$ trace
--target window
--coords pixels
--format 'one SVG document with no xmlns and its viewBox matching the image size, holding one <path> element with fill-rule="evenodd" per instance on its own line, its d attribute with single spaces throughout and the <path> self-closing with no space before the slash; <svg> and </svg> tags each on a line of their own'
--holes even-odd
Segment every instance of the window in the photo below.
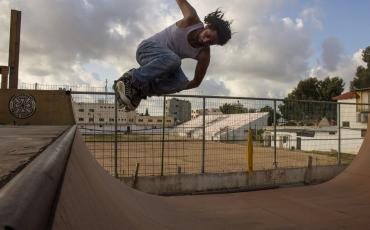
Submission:
<svg viewBox="0 0 370 230">
<path fill-rule="evenodd" d="M 138 119 L 138 122 L 143 122 L 143 119 Z"/>
<path fill-rule="evenodd" d="M 156 121 L 158 122 L 162 122 L 162 120 L 160 119 L 158 120 Z"/>
<path fill-rule="evenodd" d="M 350 127 L 350 122 L 346 121 L 343 121 L 342 124 L 343 127 Z"/>
<path fill-rule="evenodd" d="M 361 132 L 361 137 L 365 137 L 367 129 L 366 131 L 366 129 L 362 129 Z"/>
<path fill-rule="evenodd" d="M 335 135 L 337 133 L 335 131 L 331 131 L 330 133 L 329 131 L 329 135 Z"/>
<path fill-rule="evenodd" d="M 89 109 L 89 112 L 94 112 L 94 109 Z"/>
<path fill-rule="evenodd" d="M 287 143 L 288 140 L 288 136 L 283 136 L 283 143 Z"/>
<path fill-rule="evenodd" d="M 99 120 L 100 122 L 104 122 L 104 118 L 99 118 Z"/>
<path fill-rule="evenodd" d="M 84 121 L 84 118 L 78 118 L 79 121 Z"/>
<path fill-rule="evenodd" d="M 165 121 L 169 123 L 172 121 L 170 120 Z"/>
<path fill-rule="evenodd" d="M 110 118 L 109 120 L 110 122 L 114 122 L 115 121 L 114 118 Z"/>
<path fill-rule="evenodd" d="M 81 108 L 77 111 L 82 112 L 84 112 L 84 110 L 85 109 Z"/>
<path fill-rule="evenodd" d="M 151 119 L 149 119 L 148 122 L 153 122 L 153 120 Z"/>
<path fill-rule="evenodd" d="M 94 122 L 94 118 L 89 118 L 89 122 Z"/>
</svg>

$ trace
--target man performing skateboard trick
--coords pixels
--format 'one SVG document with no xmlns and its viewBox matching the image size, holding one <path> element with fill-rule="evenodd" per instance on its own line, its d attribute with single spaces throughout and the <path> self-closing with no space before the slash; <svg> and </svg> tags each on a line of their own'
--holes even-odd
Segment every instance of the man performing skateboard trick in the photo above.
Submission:
<svg viewBox="0 0 370 230">
<path fill-rule="evenodd" d="M 230 40 L 232 35 L 230 26 L 231 22 L 223 19 L 224 13 L 218 9 L 206 16 L 204 20 L 205 26 L 200 20 L 194 8 L 185 0 L 176 0 L 177 3 L 183 14 L 183 18 L 167 28 L 151 37 L 141 42 L 138 47 L 136 54 L 137 61 L 141 67 L 129 71 L 123 74 L 123 76 L 114 82 L 113 88 L 116 94 L 117 100 L 120 108 L 125 107 L 126 111 L 133 111 L 138 107 L 142 99 L 146 99 L 147 96 L 157 96 L 179 92 L 183 90 L 195 88 L 200 85 L 206 73 L 210 60 L 210 46 L 215 45 L 224 45 Z M 188 80 L 181 68 L 181 60 L 185 58 L 191 58 L 197 60 L 194 76 L 192 80 Z"/>
</svg>

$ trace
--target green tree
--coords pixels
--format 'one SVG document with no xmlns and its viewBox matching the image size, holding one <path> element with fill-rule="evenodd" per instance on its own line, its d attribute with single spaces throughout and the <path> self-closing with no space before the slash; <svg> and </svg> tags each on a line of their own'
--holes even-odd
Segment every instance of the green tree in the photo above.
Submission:
<svg viewBox="0 0 370 230">
<path fill-rule="evenodd" d="M 313 77 L 300 81 L 295 89 L 286 97 L 281 105 L 279 105 L 279 109 L 284 119 L 288 120 L 292 120 L 301 121 L 305 123 L 311 123 L 319 120 L 325 117 L 329 119 L 336 119 L 336 105 L 334 104 L 323 103 L 305 102 L 297 102 L 296 100 L 330 101 L 332 101 L 332 98 L 339 95 L 343 92 L 344 88 L 344 84 L 343 79 L 336 77 L 332 78 L 328 77 L 323 80 L 318 79 Z"/>
<path fill-rule="evenodd" d="M 366 67 L 362 66 L 358 66 L 357 68 L 356 75 L 353 80 L 350 84 L 350 88 L 352 91 L 356 89 L 369 88 L 370 86 L 370 46 L 368 46 L 362 53 L 362 60 L 366 63 Z"/>
<path fill-rule="evenodd" d="M 221 106 L 220 107 L 220 111 L 224 114 L 233 114 L 244 113 L 245 111 L 245 110 L 244 106 L 240 103 L 239 102 L 237 103 L 231 103 L 233 104 L 226 103 Z"/>
<path fill-rule="evenodd" d="M 266 112 L 270 113 L 268 115 L 268 124 L 270 127 L 273 123 L 274 119 L 274 112 L 273 108 L 269 106 L 266 106 L 262 108 L 261 107 L 260 112 Z M 281 118 L 281 114 L 280 113 L 276 111 L 276 120 L 279 120 Z"/>
</svg>

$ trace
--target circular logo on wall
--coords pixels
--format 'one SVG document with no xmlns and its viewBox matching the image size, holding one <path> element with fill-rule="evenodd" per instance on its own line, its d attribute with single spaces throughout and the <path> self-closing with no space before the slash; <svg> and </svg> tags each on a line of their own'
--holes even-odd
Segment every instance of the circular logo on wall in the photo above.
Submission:
<svg viewBox="0 0 370 230">
<path fill-rule="evenodd" d="M 36 109 L 36 102 L 33 96 L 25 94 L 20 94 L 22 95 L 16 95 L 12 97 L 9 103 L 9 109 L 12 115 L 17 118 L 20 119 L 24 119 L 32 116 L 34 113 Z"/>
</svg>

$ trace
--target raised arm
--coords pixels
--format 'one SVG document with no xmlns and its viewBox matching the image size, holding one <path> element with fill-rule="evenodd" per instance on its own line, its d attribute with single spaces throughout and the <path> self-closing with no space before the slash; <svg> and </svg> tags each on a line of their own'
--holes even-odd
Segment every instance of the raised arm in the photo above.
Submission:
<svg viewBox="0 0 370 230">
<path fill-rule="evenodd" d="M 189 1 L 183 0 L 176 0 L 177 3 L 180 8 L 180 10 L 181 10 L 184 17 L 184 18 L 195 17 L 195 16 L 198 17 L 196 12 L 194 8 L 187 2 Z"/>
<path fill-rule="evenodd" d="M 177 25 L 181 27 L 186 27 L 193 24 L 200 22 L 200 20 L 195 9 L 191 6 L 187 0 L 176 0 L 177 3 L 184 17 L 183 19 L 177 22 Z"/>
<path fill-rule="evenodd" d="M 187 89 L 190 89 L 198 87 L 201 83 L 207 71 L 210 61 L 210 48 L 208 47 L 201 51 L 197 57 L 198 62 L 197 63 L 194 76 L 194 79 L 188 82 Z"/>
</svg>

